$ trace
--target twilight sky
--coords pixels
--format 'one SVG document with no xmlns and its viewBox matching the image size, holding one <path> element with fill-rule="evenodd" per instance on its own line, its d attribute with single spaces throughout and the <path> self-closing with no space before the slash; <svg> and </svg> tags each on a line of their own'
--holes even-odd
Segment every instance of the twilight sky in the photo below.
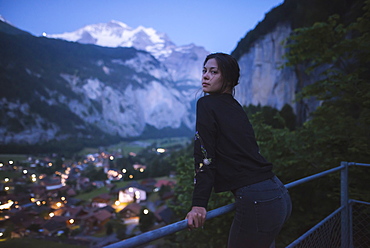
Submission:
<svg viewBox="0 0 370 248">
<path fill-rule="evenodd" d="M 261 21 L 264 19 L 265 13 L 284 2 L 284 0 L 185 0 L 64 0 L 0 0 L 0 15 L 15 26 L 36 36 L 40 36 L 44 31 L 48 34 L 57 34 L 65 32 L 71 32 L 90 24 L 105 23 L 114 20 L 120 21 L 133 28 L 140 26 L 151 27 L 160 32 L 165 32 L 176 45 L 184 45 L 192 43 L 204 47 L 211 52 L 220 52 L 231 53 L 242 38 Z"/>
</svg>

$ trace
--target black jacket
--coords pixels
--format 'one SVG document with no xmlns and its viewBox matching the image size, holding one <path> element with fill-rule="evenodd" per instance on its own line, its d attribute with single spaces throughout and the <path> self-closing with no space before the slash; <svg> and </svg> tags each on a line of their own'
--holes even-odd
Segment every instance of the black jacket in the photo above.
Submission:
<svg viewBox="0 0 370 248">
<path fill-rule="evenodd" d="M 195 173 L 196 171 L 192 205 L 195 206 L 207 207 L 208 201 L 213 187 L 216 193 L 225 191 L 234 190 L 244 186 L 265 180 L 274 176 L 272 169 L 272 164 L 265 159 L 259 152 L 259 148 L 256 141 L 253 129 L 243 108 L 234 98 L 231 94 L 218 94 L 214 95 L 208 95 L 201 98 L 197 101 L 196 122 L 196 130 L 194 150 Z M 209 163 L 203 159 L 208 159 Z"/>
</svg>

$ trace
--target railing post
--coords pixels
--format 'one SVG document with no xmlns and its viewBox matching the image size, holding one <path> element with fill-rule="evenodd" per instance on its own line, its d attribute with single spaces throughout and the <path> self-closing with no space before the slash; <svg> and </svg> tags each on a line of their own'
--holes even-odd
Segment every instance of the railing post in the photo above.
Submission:
<svg viewBox="0 0 370 248">
<path fill-rule="evenodd" d="M 341 166 L 343 167 L 341 171 L 341 206 L 343 207 L 341 215 L 341 248 L 348 248 L 349 246 L 349 214 L 348 203 L 349 199 L 348 194 L 348 162 L 341 162 Z"/>
</svg>

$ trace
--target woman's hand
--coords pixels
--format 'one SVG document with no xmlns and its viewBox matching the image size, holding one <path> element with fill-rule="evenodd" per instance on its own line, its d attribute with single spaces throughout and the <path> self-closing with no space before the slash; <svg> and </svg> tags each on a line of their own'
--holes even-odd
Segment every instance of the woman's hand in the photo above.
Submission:
<svg viewBox="0 0 370 248">
<path fill-rule="evenodd" d="M 191 211 L 187 214 L 186 218 L 188 221 L 188 227 L 191 229 L 202 227 L 203 227 L 206 217 L 207 212 L 205 208 L 203 207 L 201 207 L 193 206 Z"/>
</svg>

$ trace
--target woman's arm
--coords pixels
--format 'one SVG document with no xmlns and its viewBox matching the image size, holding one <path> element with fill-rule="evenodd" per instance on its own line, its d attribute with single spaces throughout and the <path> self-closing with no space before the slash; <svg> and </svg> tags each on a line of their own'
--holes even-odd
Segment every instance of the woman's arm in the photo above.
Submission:
<svg viewBox="0 0 370 248">
<path fill-rule="evenodd" d="M 216 123 L 212 114 L 212 112 L 202 100 L 205 99 L 200 99 L 197 104 L 197 108 L 196 131 L 197 129 L 196 138 L 194 144 L 194 153 L 195 171 L 194 186 L 192 204 L 192 210 L 187 215 L 189 228 L 197 228 L 203 226 L 205 220 L 208 201 L 213 188 L 215 171 L 214 167 L 215 159 L 216 129 Z"/>
</svg>

